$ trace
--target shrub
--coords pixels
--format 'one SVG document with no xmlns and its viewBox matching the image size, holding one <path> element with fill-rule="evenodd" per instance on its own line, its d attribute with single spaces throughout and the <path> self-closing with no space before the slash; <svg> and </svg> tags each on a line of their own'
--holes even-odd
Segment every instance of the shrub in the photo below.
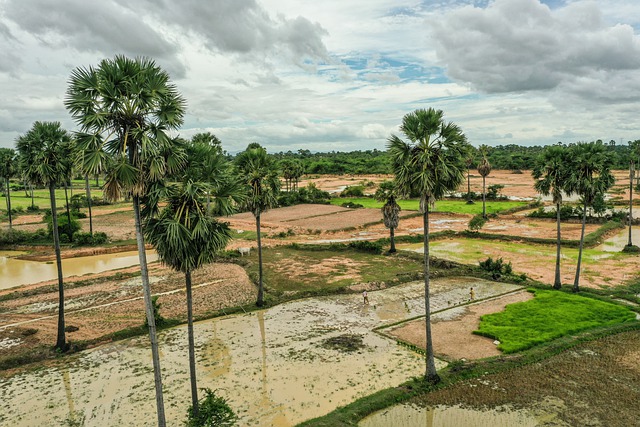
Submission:
<svg viewBox="0 0 640 427">
<path fill-rule="evenodd" d="M 161 307 L 161 305 L 158 301 L 159 296 L 152 296 L 152 308 L 156 327 L 160 327 L 164 324 L 166 319 L 160 315 L 159 311 Z M 148 320 L 145 315 L 145 319 L 144 323 L 145 327 L 149 327 Z"/>
<path fill-rule="evenodd" d="M 491 273 L 493 279 L 496 280 L 500 278 L 503 274 L 507 275 L 511 275 L 513 272 L 511 261 L 505 264 L 502 258 L 498 258 L 494 261 L 491 256 L 484 261 L 480 261 L 479 264 L 480 268 L 490 273 Z"/>
<path fill-rule="evenodd" d="M 487 220 L 480 214 L 479 215 L 475 215 L 469 222 L 468 226 L 469 230 L 476 232 L 480 230 L 485 224 Z"/>
<path fill-rule="evenodd" d="M 364 197 L 364 191 L 365 187 L 361 185 L 357 185 L 353 186 L 348 186 L 340 193 L 340 197 Z"/>
<path fill-rule="evenodd" d="M 359 251 L 372 253 L 377 254 L 381 254 L 383 250 L 382 242 L 375 241 L 361 240 L 359 241 L 353 241 L 348 244 L 348 247 Z"/>
<path fill-rule="evenodd" d="M 106 243 L 108 240 L 106 233 L 102 232 L 95 232 L 92 237 L 91 233 L 78 231 L 74 235 L 74 242 L 78 245 L 98 245 Z"/>
<path fill-rule="evenodd" d="M 187 416 L 186 427 L 227 427 L 236 425 L 237 417 L 228 404 L 225 398 L 216 395 L 214 391 L 207 388 L 201 390 L 205 393 L 205 397 L 199 401 L 198 409 L 199 409 L 197 417 L 193 415 L 193 407 L 189 407 Z"/>
<path fill-rule="evenodd" d="M 66 214 L 58 214 L 57 220 L 58 224 L 58 233 L 59 233 L 61 242 L 67 243 L 73 240 L 73 235 L 82 228 L 80 224 L 72 215 L 71 221 L 70 223 Z M 45 215 L 47 223 L 47 228 L 49 237 L 53 237 L 53 229 L 52 218 L 49 210 L 49 215 Z M 63 242 L 63 235 L 65 240 Z"/>
<path fill-rule="evenodd" d="M 29 212 L 37 212 L 41 209 L 36 205 L 32 206 L 30 205 L 25 209 Z"/>
<path fill-rule="evenodd" d="M 487 188 L 486 198 L 490 200 L 495 200 L 503 198 L 505 198 L 506 197 L 500 194 L 501 190 L 505 187 L 501 184 L 492 184 L 494 185 L 489 185 Z"/>
<path fill-rule="evenodd" d="M 347 203 L 343 203 L 339 206 L 346 208 L 355 209 L 361 208 L 363 208 L 365 207 L 361 204 L 356 203 L 352 202 L 345 202 Z"/>
</svg>

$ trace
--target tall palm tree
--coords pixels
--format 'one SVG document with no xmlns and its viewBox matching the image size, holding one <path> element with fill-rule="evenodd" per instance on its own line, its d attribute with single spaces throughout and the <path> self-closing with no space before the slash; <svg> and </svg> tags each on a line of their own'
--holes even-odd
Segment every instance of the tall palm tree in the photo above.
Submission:
<svg viewBox="0 0 640 427">
<path fill-rule="evenodd" d="M 482 216 L 485 220 L 487 218 L 486 211 L 486 178 L 491 171 L 491 166 L 487 158 L 487 154 L 488 148 L 486 145 L 482 145 L 479 149 L 482 157 L 477 169 L 482 178 L 482 199 L 483 205 L 482 212 Z"/>
<path fill-rule="evenodd" d="M 15 158 L 16 154 L 13 149 L 5 148 L 0 148 L 0 178 L 5 179 L 6 189 L 6 200 L 8 217 L 10 230 L 12 227 L 12 215 L 11 208 L 10 185 L 10 178 L 16 175 Z"/>
<path fill-rule="evenodd" d="M 180 187 L 169 187 L 165 206 L 156 218 L 147 219 L 145 225 L 145 235 L 150 243 L 155 247 L 161 261 L 173 269 L 184 273 L 185 277 L 188 326 L 188 340 L 192 409 L 194 416 L 198 416 L 198 402 L 195 359 L 192 300 L 192 282 L 191 273 L 205 264 L 212 262 L 216 253 L 224 248 L 230 238 L 230 232 L 227 224 L 218 222 L 207 214 L 206 208 L 200 200 L 209 192 L 205 185 L 188 181 Z"/>
<path fill-rule="evenodd" d="M 464 168 L 463 155 L 467 145 L 465 136 L 459 127 L 451 122 L 445 123 L 442 111 L 430 108 L 416 110 L 404 116 L 400 129 L 409 141 L 405 142 L 395 134 L 388 138 L 388 147 L 399 192 L 404 195 L 420 194 L 420 208 L 423 214 L 424 239 L 424 264 L 426 343 L 426 370 L 425 377 L 427 381 L 436 382 L 440 380 L 436 370 L 431 333 L 430 311 L 429 242 L 429 208 L 434 201 L 442 197 L 448 192 L 456 190 L 462 182 Z"/>
<path fill-rule="evenodd" d="M 245 206 L 253 214 L 256 219 L 257 240 L 259 267 L 259 272 L 258 295 L 256 305 L 260 307 L 264 305 L 264 295 L 261 238 L 260 233 L 261 225 L 260 227 L 261 214 L 265 212 L 277 204 L 277 194 L 280 188 L 280 184 L 278 176 L 278 171 L 274 161 L 267 153 L 265 149 L 258 144 L 252 142 L 245 151 L 239 154 L 236 159 L 236 164 L 244 181 L 248 188 Z"/>
<path fill-rule="evenodd" d="M 583 250 L 587 208 L 593 205 L 594 200 L 598 197 L 602 197 L 610 187 L 614 184 L 615 180 L 610 170 L 612 163 L 611 153 L 606 148 L 601 141 L 587 143 L 580 143 L 570 147 L 571 171 L 566 188 L 569 192 L 573 192 L 581 196 L 583 204 L 582 209 L 583 213 L 578 259 L 573 288 L 574 293 L 579 291 L 579 284 L 582 254 Z"/>
<path fill-rule="evenodd" d="M 61 146 L 68 143 L 70 136 L 61 126 L 59 122 L 42 122 L 36 121 L 28 132 L 17 139 L 16 146 L 19 153 L 19 161 L 23 171 L 29 182 L 47 186 L 49 190 L 51 209 L 54 246 L 58 279 L 58 288 L 59 300 L 57 338 L 55 348 L 65 352 L 68 348 L 65 335 L 64 300 L 64 287 L 58 226 L 55 190 L 56 186 L 65 176 Z"/>
<path fill-rule="evenodd" d="M 390 229 L 390 248 L 389 253 L 396 253 L 395 240 L 395 235 L 394 231 L 398 227 L 400 216 L 401 207 L 396 203 L 397 195 L 396 186 L 392 181 L 383 181 L 379 186 L 374 195 L 375 200 L 385 202 L 381 210 L 385 227 Z"/>
<path fill-rule="evenodd" d="M 183 122 L 186 103 L 170 80 L 169 75 L 148 58 L 131 59 L 123 56 L 117 56 L 112 59 L 104 59 L 97 67 L 77 68 L 71 74 L 64 104 L 80 128 L 76 136 L 82 156 L 83 170 L 87 173 L 97 174 L 107 166 L 104 189 L 107 199 L 118 200 L 125 193 L 131 196 L 132 200 L 145 306 L 152 352 L 158 421 L 159 426 L 166 426 L 159 354 L 149 281 L 144 238 L 141 226 L 140 202 L 150 181 L 158 181 L 182 167 L 185 158 L 175 155 L 175 141 L 168 136 L 169 131 L 177 129 Z"/>
<path fill-rule="evenodd" d="M 476 154 L 476 149 L 472 146 L 468 144 L 468 148 L 464 158 L 467 171 L 467 204 L 475 204 L 471 196 L 470 185 L 470 172 L 471 166 L 475 160 Z"/>
<path fill-rule="evenodd" d="M 567 148 L 557 145 L 545 147 L 545 149 L 535 161 L 532 170 L 532 175 L 535 180 L 534 187 L 540 194 L 547 196 L 551 195 L 556 206 L 557 232 L 557 247 L 556 256 L 555 275 L 553 287 L 556 289 L 561 289 L 560 261 L 561 251 L 561 212 L 563 192 L 568 183 L 571 171 L 569 167 L 570 161 Z"/>
</svg>

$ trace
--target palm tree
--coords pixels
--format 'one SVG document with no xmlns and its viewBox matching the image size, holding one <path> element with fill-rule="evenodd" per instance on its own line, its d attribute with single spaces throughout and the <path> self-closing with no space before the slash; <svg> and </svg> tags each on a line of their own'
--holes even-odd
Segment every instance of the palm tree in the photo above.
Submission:
<svg viewBox="0 0 640 427">
<path fill-rule="evenodd" d="M 442 111 L 431 108 L 417 110 L 404 116 L 400 129 L 410 142 L 406 142 L 393 134 L 388 140 L 388 147 L 399 193 L 403 195 L 420 194 L 420 209 L 423 214 L 424 240 L 424 263 L 426 342 L 426 380 L 434 383 L 440 380 L 436 370 L 431 334 L 429 282 L 429 207 L 437 199 L 441 198 L 448 192 L 456 190 L 463 181 L 464 164 L 462 160 L 467 145 L 465 136 L 457 125 L 451 122 L 445 124 Z"/>
<path fill-rule="evenodd" d="M 479 164 L 477 169 L 479 173 L 482 177 L 483 186 L 482 191 L 482 200 L 483 204 L 482 213 L 482 217 L 487 220 L 486 209 L 486 178 L 489 174 L 491 170 L 491 166 L 486 156 L 487 156 L 488 147 L 485 145 L 483 145 L 479 148 L 482 159 Z"/>
<path fill-rule="evenodd" d="M 547 196 L 551 195 L 556 206 L 557 232 L 557 249 L 556 256 L 555 275 L 553 287 L 556 289 L 561 289 L 560 263 L 561 249 L 561 218 L 562 194 L 568 182 L 570 174 L 568 151 L 564 146 L 548 146 L 535 161 L 533 166 L 532 173 L 533 177 L 536 181 L 533 187 L 541 194 Z"/>
<path fill-rule="evenodd" d="M 596 198 L 604 196 L 605 192 L 614 184 L 615 180 L 610 171 L 612 163 L 611 155 L 607 150 L 601 141 L 587 143 L 581 143 L 571 146 L 569 156 L 571 163 L 569 166 L 571 170 L 568 182 L 566 187 L 569 192 L 573 192 L 581 196 L 583 204 L 582 209 L 583 213 L 581 234 L 576 272 L 573 287 L 573 292 L 578 292 L 580 275 L 582 252 L 583 252 L 587 207 L 592 205 Z"/>
<path fill-rule="evenodd" d="M 475 159 L 476 151 L 474 147 L 470 145 L 468 145 L 467 153 L 466 151 L 465 156 L 465 163 L 467 170 L 467 204 L 475 204 L 471 196 L 470 185 L 470 169 Z"/>
<path fill-rule="evenodd" d="M 261 214 L 265 212 L 270 208 L 275 206 L 277 202 L 277 194 L 280 188 L 277 169 L 273 160 L 267 153 L 265 149 L 258 144 L 253 143 L 248 146 L 246 150 L 238 155 L 236 159 L 236 164 L 244 181 L 248 188 L 248 195 L 245 204 L 246 209 L 251 211 L 256 219 L 257 240 L 259 267 L 259 272 L 258 295 L 256 304 L 259 308 L 264 305 L 263 272 L 262 265 L 262 252 L 260 230 L 260 222 Z"/>
<path fill-rule="evenodd" d="M 64 288 L 56 204 L 55 187 L 65 176 L 61 146 L 67 143 L 70 139 L 69 135 L 61 126 L 59 122 L 42 122 L 36 121 L 28 132 L 17 139 L 16 146 L 19 153 L 19 161 L 23 171 L 29 182 L 48 186 L 51 206 L 53 236 L 58 278 L 58 289 L 59 299 L 57 336 L 55 348 L 65 352 L 68 348 L 65 335 L 64 302 Z"/>
<path fill-rule="evenodd" d="M 10 178 L 16 175 L 15 158 L 16 154 L 13 149 L 5 148 L 0 148 L 0 178 L 5 179 L 6 189 L 6 201 L 9 224 L 9 228 L 12 229 L 12 215 L 11 208 L 10 185 Z"/>
<path fill-rule="evenodd" d="M 150 243 L 154 246 L 162 262 L 177 271 L 183 272 L 185 276 L 188 328 L 189 363 L 193 413 L 196 417 L 198 413 L 198 401 L 196 375 L 192 301 L 192 282 L 191 273 L 203 265 L 212 262 L 216 253 L 224 248 L 230 238 L 230 232 L 227 224 L 218 222 L 207 214 L 206 209 L 200 200 L 208 191 L 204 184 L 195 183 L 188 181 L 180 188 L 172 187 L 168 188 L 168 196 L 165 206 L 157 217 L 147 219 L 145 225 L 145 235 Z"/>
<path fill-rule="evenodd" d="M 389 253 L 396 253 L 394 230 L 398 227 L 401 208 L 396 202 L 397 194 L 396 187 L 392 181 L 383 181 L 379 186 L 374 195 L 375 200 L 385 202 L 381 210 L 385 227 L 390 229 L 390 248 Z"/>
<path fill-rule="evenodd" d="M 107 166 L 104 189 L 107 199 L 118 200 L 125 193 L 131 196 L 133 205 L 137 243 L 141 270 L 141 276 L 153 361 L 158 423 L 162 427 L 166 425 L 159 354 L 148 273 L 144 239 L 141 226 L 140 202 L 150 181 L 158 181 L 182 167 L 184 158 L 176 154 L 175 141 L 168 136 L 168 132 L 176 129 L 182 124 L 185 111 L 185 101 L 171 82 L 168 74 L 149 59 L 143 58 L 132 59 L 117 55 L 114 59 L 105 59 L 96 67 L 78 68 L 73 71 L 70 78 L 65 101 L 65 105 L 80 128 L 76 136 L 82 156 L 83 172 L 97 174 Z"/>
</svg>

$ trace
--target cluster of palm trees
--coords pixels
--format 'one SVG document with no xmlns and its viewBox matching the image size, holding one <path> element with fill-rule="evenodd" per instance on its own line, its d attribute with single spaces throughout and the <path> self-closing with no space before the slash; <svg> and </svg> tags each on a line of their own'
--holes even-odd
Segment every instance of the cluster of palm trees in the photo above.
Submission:
<svg viewBox="0 0 640 427">
<path fill-rule="evenodd" d="M 601 141 L 587 143 L 580 143 L 568 146 L 559 145 L 546 147 L 542 154 L 535 161 L 532 170 L 532 174 L 535 180 L 534 188 L 542 195 L 551 196 L 556 208 L 557 234 L 557 247 L 554 282 L 553 286 L 556 290 L 561 288 L 560 266 L 561 248 L 561 237 L 560 214 L 563 200 L 563 196 L 577 195 L 581 198 L 582 206 L 582 224 L 578 258 L 573 288 L 573 292 L 578 292 L 583 248 L 587 209 L 595 203 L 599 198 L 603 198 L 605 193 L 614 183 L 614 178 L 611 172 L 612 160 L 611 155 Z"/>
<path fill-rule="evenodd" d="M 280 167 L 285 183 L 286 191 L 296 191 L 298 188 L 299 179 L 303 176 L 305 171 L 304 166 L 299 160 L 293 160 L 287 159 L 280 162 Z"/>
<path fill-rule="evenodd" d="M 187 298 L 188 335 L 193 414 L 197 416 L 198 404 L 194 347 L 191 274 L 194 270 L 212 261 L 216 253 L 225 248 L 231 234 L 227 225 L 218 221 L 212 215 L 227 215 L 239 208 L 249 209 L 255 216 L 260 239 L 260 214 L 274 205 L 279 187 L 277 168 L 264 149 L 257 144 L 252 144 L 237 158 L 235 166 L 227 160 L 218 139 L 210 133 L 197 134 L 189 141 L 170 135 L 183 124 L 186 103 L 170 80 L 168 74 L 149 59 L 117 56 L 101 61 L 97 67 L 78 67 L 71 73 L 64 103 L 79 129 L 75 133 L 66 132 L 58 122 L 35 122 L 30 130 L 16 140 L 18 162 L 27 182 L 48 187 L 51 201 L 54 245 L 58 270 L 59 310 L 58 335 L 55 348 L 65 352 L 69 347 L 65 336 L 64 313 L 64 291 L 55 192 L 57 186 L 65 186 L 73 168 L 85 175 L 87 184 L 89 175 L 104 175 L 104 196 L 113 202 L 125 197 L 132 202 L 141 274 L 142 289 L 151 345 L 157 408 L 158 426 L 166 426 L 158 345 L 144 241 L 154 245 L 162 262 L 174 270 L 184 273 Z M 0 155 L 0 175 L 6 183 L 16 172 L 10 168 L 14 163 L 14 150 L 1 150 Z M 263 305 L 262 267 L 260 258 L 260 282 L 257 305 Z"/>
</svg>

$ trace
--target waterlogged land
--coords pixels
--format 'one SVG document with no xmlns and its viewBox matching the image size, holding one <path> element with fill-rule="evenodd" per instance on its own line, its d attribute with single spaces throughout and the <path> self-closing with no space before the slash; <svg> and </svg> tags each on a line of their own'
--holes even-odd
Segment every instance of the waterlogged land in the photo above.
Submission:
<svg viewBox="0 0 640 427">
<path fill-rule="evenodd" d="M 370 293 L 370 305 L 363 305 L 360 294 L 314 298 L 282 304 L 264 311 L 225 317 L 197 323 L 195 329 L 198 362 L 199 386 L 220 390 L 240 416 L 242 425 L 269 425 L 285 427 L 318 416 L 378 390 L 397 385 L 424 372 L 424 360 L 415 353 L 372 331 L 374 327 L 416 316 L 424 312 L 423 285 L 420 281 Z M 119 425 L 153 425 L 155 412 L 150 354 L 146 338 L 135 338 L 81 353 L 45 368 L 0 379 L 0 422 L 16 426 L 59 425 L 67 420 L 83 420 L 86 426 Z M 161 333 L 160 338 L 167 413 L 170 425 L 178 425 L 183 420 L 189 398 L 186 338 L 186 327 L 177 327 Z M 483 296 L 515 290 L 516 286 L 466 278 L 446 278 L 432 281 L 434 310 L 449 308 L 466 299 L 469 286 L 475 286 Z M 326 340 L 346 335 L 362 337 L 362 347 L 352 351 L 328 345 Z"/>
</svg>

